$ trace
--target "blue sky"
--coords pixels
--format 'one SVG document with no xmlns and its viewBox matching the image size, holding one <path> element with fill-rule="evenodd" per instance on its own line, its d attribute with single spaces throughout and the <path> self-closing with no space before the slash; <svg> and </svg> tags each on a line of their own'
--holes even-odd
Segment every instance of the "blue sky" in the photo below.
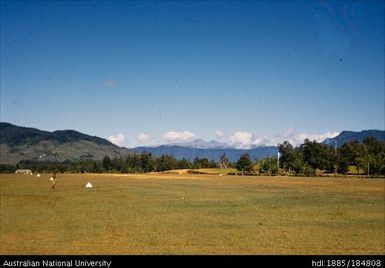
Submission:
<svg viewBox="0 0 385 268">
<path fill-rule="evenodd" d="M 241 148 L 264 144 L 273 144 L 287 139 L 295 143 L 301 142 L 304 137 L 320 140 L 345 130 L 384 129 L 384 1 L 217 1 L 120 1 L 6 1 L 1 1 L 1 121 L 45 130 L 72 129 L 109 139 L 118 144 L 129 147 L 143 145 L 190 141 L 197 138 L 225 142 Z"/>
</svg>

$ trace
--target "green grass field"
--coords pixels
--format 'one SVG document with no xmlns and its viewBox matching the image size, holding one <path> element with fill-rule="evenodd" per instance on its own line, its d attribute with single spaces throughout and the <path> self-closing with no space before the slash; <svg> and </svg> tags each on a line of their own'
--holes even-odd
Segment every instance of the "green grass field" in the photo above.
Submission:
<svg viewBox="0 0 385 268">
<path fill-rule="evenodd" d="M 384 227 L 384 179 L 332 178 L 255 177 L 173 174 L 121 175 L 58 174 L 57 192 L 49 188 L 50 174 L 44 174 L 40 177 L 14 174 L 2 175 L 0 181 L 1 197 L 0 254 L 231 254 L 385 254 Z M 91 189 L 83 188 L 89 180 L 95 186 Z"/>
</svg>

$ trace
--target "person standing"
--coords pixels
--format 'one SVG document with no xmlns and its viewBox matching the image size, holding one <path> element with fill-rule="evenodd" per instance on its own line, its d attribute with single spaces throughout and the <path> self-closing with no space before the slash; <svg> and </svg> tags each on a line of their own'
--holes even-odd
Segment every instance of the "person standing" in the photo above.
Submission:
<svg viewBox="0 0 385 268">
<path fill-rule="evenodd" d="M 51 188 L 54 190 L 56 190 L 55 187 L 57 179 L 56 176 L 56 172 L 54 172 L 52 177 L 51 178 Z"/>
</svg>

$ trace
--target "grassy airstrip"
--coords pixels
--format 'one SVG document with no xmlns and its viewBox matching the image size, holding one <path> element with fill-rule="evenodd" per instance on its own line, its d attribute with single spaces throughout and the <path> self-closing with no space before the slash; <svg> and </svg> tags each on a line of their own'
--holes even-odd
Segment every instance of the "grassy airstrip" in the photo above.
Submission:
<svg viewBox="0 0 385 268">
<path fill-rule="evenodd" d="M 58 174 L 57 192 L 49 188 L 50 174 L 44 174 L 40 177 L 24 175 L 2 174 L 0 179 L 1 205 L 0 254 L 259 254 L 384 254 L 384 209 L 384 179 L 344 178 L 243 177 L 239 176 L 159 174 L 129 175 Z M 83 188 L 88 181 L 95 186 L 91 189 Z"/>
</svg>

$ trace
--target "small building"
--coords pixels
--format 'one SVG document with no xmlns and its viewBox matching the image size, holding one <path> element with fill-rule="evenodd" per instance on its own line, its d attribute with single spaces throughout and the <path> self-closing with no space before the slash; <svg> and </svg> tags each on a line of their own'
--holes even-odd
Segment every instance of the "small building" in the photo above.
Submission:
<svg viewBox="0 0 385 268">
<path fill-rule="evenodd" d="M 33 174 L 31 170 L 29 169 L 17 169 L 15 172 L 15 174 L 22 174 L 31 175 Z"/>
</svg>

